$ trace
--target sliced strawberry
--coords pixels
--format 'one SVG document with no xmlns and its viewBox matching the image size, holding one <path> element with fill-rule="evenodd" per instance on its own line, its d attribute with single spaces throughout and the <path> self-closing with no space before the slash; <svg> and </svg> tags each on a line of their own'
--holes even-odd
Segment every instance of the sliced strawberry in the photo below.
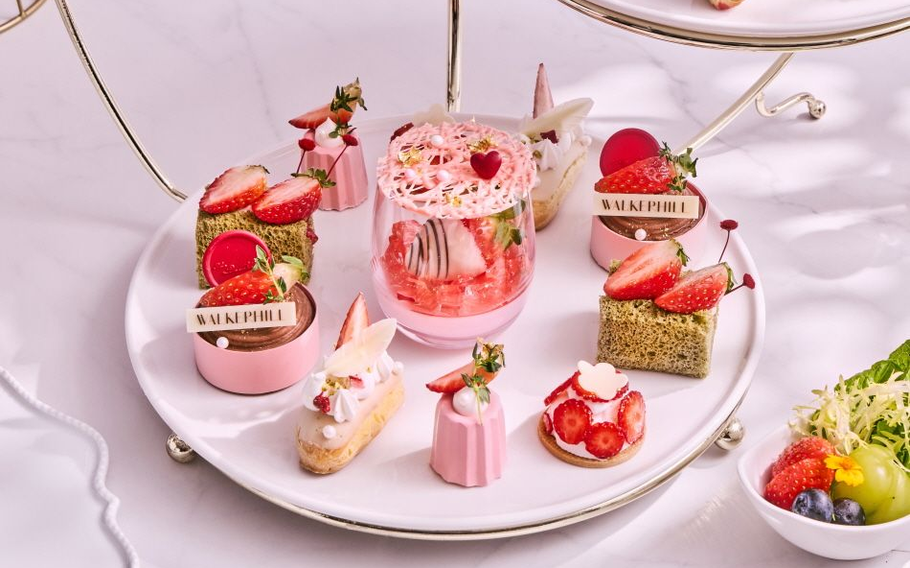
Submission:
<svg viewBox="0 0 910 568">
<path fill-rule="evenodd" d="M 265 273 L 257 270 L 252 270 L 229 279 L 206 292 L 200 300 L 200 306 L 208 307 L 256 304 L 261 304 L 265 302 L 269 294 L 277 295 L 277 289 L 272 278 Z"/>
<path fill-rule="evenodd" d="M 303 129 L 314 129 L 323 123 L 328 119 L 330 119 L 337 124 L 343 124 L 349 122 L 354 113 L 343 109 L 333 112 L 330 107 L 330 103 L 309 111 L 288 121 L 292 126 Z"/>
<path fill-rule="evenodd" d="M 615 395 L 610 399 L 603 399 L 599 397 L 594 393 L 585 389 L 580 383 L 580 372 L 576 372 L 569 380 L 573 389 L 578 396 L 584 399 L 599 403 L 609 402 L 610 400 L 614 400 L 625 394 L 628 390 L 628 384 L 624 385 L 618 389 Z"/>
<path fill-rule="evenodd" d="M 617 415 L 617 422 L 622 431 L 625 439 L 629 444 L 633 444 L 641 438 L 644 432 L 646 411 L 644 399 L 641 393 L 637 391 L 632 391 L 621 401 L 619 407 Z"/>
<path fill-rule="evenodd" d="M 471 377 L 475 371 L 475 365 L 473 361 L 425 385 L 431 391 L 439 393 L 454 393 L 466 386 L 462 376 L 464 373 Z M 477 374 L 484 378 L 484 382 L 488 384 L 494 380 L 498 373 L 490 373 L 482 369 L 477 369 Z"/>
<path fill-rule="evenodd" d="M 779 507 L 789 510 L 794 500 L 798 494 L 807 489 L 819 489 L 825 492 L 829 491 L 835 475 L 835 470 L 828 469 L 823 461 L 815 458 L 808 458 L 789 465 L 774 476 L 765 488 L 764 495 L 766 500 Z"/>
<path fill-rule="evenodd" d="M 361 291 L 357 296 L 348 311 L 335 346 L 335 350 L 368 327 L 370 323 L 367 307 L 363 293 Z"/>
<path fill-rule="evenodd" d="M 351 388 L 358 389 L 362 389 L 364 385 L 363 380 L 359 377 L 353 375 L 349 377 Z"/>
<path fill-rule="evenodd" d="M 592 413 L 585 403 L 577 399 L 569 399 L 562 403 L 555 409 L 553 419 L 555 429 L 560 438 L 565 442 L 569 444 L 577 444 L 584 440 L 592 421 Z"/>
<path fill-rule="evenodd" d="M 595 184 L 595 191 L 603 193 L 650 194 L 666 193 L 671 190 L 682 191 L 685 187 L 687 175 L 695 176 L 695 166 L 696 160 L 692 159 L 690 153 L 674 156 L 666 143 L 658 155 L 642 159 L 604 177 Z"/>
<path fill-rule="evenodd" d="M 655 298 L 655 304 L 668 311 L 687 314 L 712 308 L 718 304 L 720 300 L 729 288 L 731 275 L 730 269 L 724 262 L 683 275 L 672 288 Z"/>
<path fill-rule="evenodd" d="M 613 457 L 621 451 L 624 444 L 624 438 L 623 433 L 617 425 L 609 422 L 594 423 L 589 429 L 584 439 L 585 447 L 587 451 L 597 458 L 602 459 Z"/>
<path fill-rule="evenodd" d="M 305 176 L 296 176 L 277 184 L 264 193 L 260 199 L 253 204 L 252 212 L 259 220 L 272 224 L 284 224 L 293 223 L 310 217 L 317 208 L 321 198 L 321 185 L 317 179 Z"/>
<path fill-rule="evenodd" d="M 803 438 L 787 447 L 780 455 L 772 466 L 771 473 L 772 478 L 791 465 L 802 460 L 812 458 L 822 461 L 828 456 L 836 453 L 834 446 L 829 442 L 823 438 L 811 436 Z"/>
<path fill-rule="evenodd" d="M 629 256 L 619 265 L 618 269 L 609 276 L 604 285 L 605 294 L 615 300 L 654 299 L 673 287 L 677 280 L 684 264 L 688 260 L 680 244 L 673 239 L 644 246 Z"/>
<path fill-rule="evenodd" d="M 545 428 L 546 433 L 552 435 L 553 430 L 553 426 L 552 421 L 548 413 L 544 412 L 543 417 Z"/>
<path fill-rule="evenodd" d="M 554 402 L 561 394 L 567 390 L 574 380 L 579 374 L 577 371 L 573 376 L 568 379 L 561 384 L 548 395 L 544 401 L 544 405 L 548 406 Z"/>
<path fill-rule="evenodd" d="M 231 212 L 244 208 L 255 201 L 266 191 L 268 171 L 262 166 L 240 166 L 228 169 L 215 179 L 207 186 L 199 205 L 201 210 L 211 214 L 217 214 Z"/>
<path fill-rule="evenodd" d="M 362 95 L 359 79 L 343 88 L 337 87 L 332 101 L 328 104 L 312 110 L 290 120 L 289 123 L 293 126 L 304 129 L 314 129 L 329 119 L 338 124 L 348 123 L 352 117 L 359 103 L 366 110 Z"/>
</svg>

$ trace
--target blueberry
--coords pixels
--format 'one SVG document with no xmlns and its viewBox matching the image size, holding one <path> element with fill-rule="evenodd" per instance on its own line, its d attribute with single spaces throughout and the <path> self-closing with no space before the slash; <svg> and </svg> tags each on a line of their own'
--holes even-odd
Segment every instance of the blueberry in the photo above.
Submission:
<svg viewBox="0 0 910 568">
<path fill-rule="evenodd" d="M 824 522 L 832 522 L 834 511 L 834 507 L 830 495 L 826 492 L 819 489 L 809 489 L 803 491 L 797 495 L 791 507 L 791 511 L 805 517 Z"/>
<path fill-rule="evenodd" d="M 863 509 L 860 504 L 850 499 L 845 498 L 841 498 L 834 501 L 833 505 L 834 511 L 833 523 L 844 525 L 860 526 L 865 525 L 865 514 Z"/>
</svg>

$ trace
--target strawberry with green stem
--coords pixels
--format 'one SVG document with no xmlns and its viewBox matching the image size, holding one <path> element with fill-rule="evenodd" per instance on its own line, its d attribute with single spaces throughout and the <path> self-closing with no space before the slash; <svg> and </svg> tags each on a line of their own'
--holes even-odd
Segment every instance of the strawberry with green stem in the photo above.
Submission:
<svg viewBox="0 0 910 568">
<path fill-rule="evenodd" d="M 285 255 L 281 257 L 282 263 L 276 264 L 268 258 L 264 250 L 256 246 L 256 259 L 251 270 L 233 277 L 219 284 L 204 294 L 200 301 L 200 307 L 208 307 L 242 305 L 251 305 L 285 301 L 287 291 L 295 283 L 306 278 L 307 274 L 301 261 L 295 257 Z"/>
<path fill-rule="evenodd" d="M 343 87 L 336 87 L 334 97 L 330 103 L 294 118 L 288 122 L 293 126 L 303 129 L 314 129 L 329 119 L 338 124 L 348 123 L 353 115 L 358 105 L 367 111 L 358 78 L 354 82 Z"/>
<path fill-rule="evenodd" d="M 602 193 L 657 194 L 672 192 L 681 193 L 687 188 L 687 176 L 697 177 L 696 167 L 697 159 L 693 159 L 691 154 L 692 148 L 687 149 L 685 153 L 675 156 L 665 142 L 658 155 L 642 159 L 604 177 L 595 184 L 595 191 Z"/>
</svg>

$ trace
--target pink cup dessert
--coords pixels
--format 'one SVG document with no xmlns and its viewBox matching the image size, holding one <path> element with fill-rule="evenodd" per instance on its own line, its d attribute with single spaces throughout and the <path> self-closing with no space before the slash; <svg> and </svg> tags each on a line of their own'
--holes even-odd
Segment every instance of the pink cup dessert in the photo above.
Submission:
<svg viewBox="0 0 910 568">
<path fill-rule="evenodd" d="M 277 265 L 267 258 L 263 249 L 257 247 L 257 257 L 253 269 L 224 281 L 210 290 L 202 297 L 190 319 L 199 323 L 213 324 L 217 318 L 219 329 L 206 328 L 193 334 L 194 355 L 199 372 L 206 381 L 223 390 L 240 394 L 262 394 L 280 390 L 299 382 L 312 369 L 319 355 L 319 327 L 315 301 L 307 289 L 298 281 L 303 276 L 302 263 L 291 257 L 284 257 L 284 262 Z M 272 302 L 287 302 L 295 310 L 287 325 L 256 325 L 263 320 L 261 307 Z M 223 317 L 206 308 L 227 308 L 233 316 Z M 247 318 L 251 319 L 248 326 L 236 327 Z"/>
<path fill-rule="evenodd" d="M 299 142 L 302 153 L 297 172 L 316 170 L 328 171 L 328 179 L 336 185 L 323 192 L 319 207 L 323 210 L 341 210 L 354 207 L 366 200 L 368 194 L 366 169 L 359 139 L 353 132 L 357 129 L 349 123 L 358 105 L 366 111 L 359 80 L 343 87 L 336 87 L 334 96 L 330 103 L 310 111 L 291 120 L 290 125 L 307 130 Z"/>
<path fill-rule="evenodd" d="M 613 261 L 625 258 L 647 244 L 674 239 L 682 245 L 692 256 L 700 256 L 704 248 L 706 237 L 706 220 L 709 205 L 703 194 L 691 182 L 687 186 L 687 195 L 697 195 L 700 199 L 701 207 L 699 219 L 673 219 L 593 216 L 591 235 L 591 253 L 597 264 L 608 270 Z M 635 236 L 638 230 L 644 230 L 645 238 L 640 240 Z"/>
<path fill-rule="evenodd" d="M 504 415 L 499 395 L 490 391 L 488 385 L 495 377 L 504 364 L 502 345 L 486 344 L 478 341 L 473 354 L 475 361 L 428 384 L 429 390 L 443 394 L 436 407 L 430 466 L 447 482 L 467 487 L 487 485 L 501 477 L 506 463 L 506 435 Z"/>
<path fill-rule="evenodd" d="M 538 435 L 544 446 L 556 457 L 574 465 L 593 468 L 614 466 L 627 460 L 640 450 L 645 434 L 645 405 L 643 396 L 637 391 L 630 391 L 627 376 L 607 363 L 590 364 L 580 360 L 576 372 L 545 399 L 546 408 L 539 422 Z"/>
<path fill-rule="evenodd" d="M 529 193 L 536 180 L 536 169 L 529 148 L 504 132 L 475 122 L 424 124 L 397 132 L 377 168 L 377 197 L 374 212 L 372 269 L 374 284 L 382 311 L 398 320 L 400 329 L 408 336 L 434 346 L 452 348 L 471 346 L 478 335 L 491 336 L 503 331 L 520 314 L 533 273 L 534 259 L 534 225 Z"/>
<path fill-rule="evenodd" d="M 696 217 L 671 218 L 651 216 L 643 211 L 637 214 L 615 216 L 607 215 L 592 217 L 591 255 L 601 267 L 608 269 L 613 261 L 624 258 L 649 243 L 677 240 L 693 255 L 699 255 L 703 247 L 708 204 L 704 195 L 685 178 L 690 175 L 694 177 L 696 160 L 691 157 L 691 149 L 677 156 L 664 144 L 662 149 L 649 133 L 636 129 L 626 129 L 616 133 L 605 143 L 601 157 L 601 167 L 604 177 L 595 184 L 595 191 L 606 198 L 639 198 L 650 207 L 660 203 L 648 201 L 677 196 L 697 196 L 698 211 L 691 211 Z"/>
</svg>

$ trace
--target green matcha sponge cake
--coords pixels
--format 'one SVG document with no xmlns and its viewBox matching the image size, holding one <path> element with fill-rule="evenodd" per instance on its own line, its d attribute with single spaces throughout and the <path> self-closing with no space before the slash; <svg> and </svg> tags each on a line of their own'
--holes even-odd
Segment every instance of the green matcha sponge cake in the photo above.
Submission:
<svg viewBox="0 0 910 568">
<path fill-rule="evenodd" d="M 236 229 L 245 230 L 258 235 L 264 242 L 275 259 L 285 255 L 299 258 L 303 264 L 305 278 L 302 283 L 306 284 L 312 269 L 313 250 L 315 235 L 312 217 L 291 223 L 275 225 L 262 222 L 248 208 L 231 212 L 214 215 L 199 210 L 196 225 L 196 267 L 200 289 L 209 287 L 202 270 L 202 258 L 212 240 L 223 232 Z"/>
<path fill-rule="evenodd" d="M 683 268 L 689 260 L 679 243 L 672 239 L 643 246 L 617 265 L 604 284 L 605 295 L 600 298 L 600 325 L 597 361 L 610 363 L 616 367 L 647 370 L 704 378 L 710 373 L 712 352 L 719 310 L 718 305 L 724 296 L 739 287 L 754 288 L 755 282 L 749 274 L 743 274 L 743 284 L 735 288 L 732 269 L 723 262 L 702 269 L 684 272 Z M 729 231 L 736 228 L 724 224 L 720 226 Z"/>
<path fill-rule="evenodd" d="M 313 226 L 312 215 L 319 205 L 322 188 L 334 186 L 325 171 L 310 169 L 268 188 L 268 170 L 259 164 L 229 168 L 209 184 L 200 200 L 196 226 L 196 264 L 199 287 L 206 288 L 210 285 L 203 273 L 203 259 L 206 251 L 213 240 L 226 231 L 239 230 L 250 232 L 260 237 L 274 257 L 290 256 L 302 261 L 306 281 L 311 273 L 314 245 L 317 239 Z"/>
<path fill-rule="evenodd" d="M 710 372 L 711 356 L 717 320 L 717 308 L 687 314 L 673 313 L 660 308 L 651 300 L 613 300 L 607 296 L 600 296 L 600 326 L 597 361 L 610 363 L 616 367 L 628 369 L 642 369 L 703 378 Z"/>
</svg>

